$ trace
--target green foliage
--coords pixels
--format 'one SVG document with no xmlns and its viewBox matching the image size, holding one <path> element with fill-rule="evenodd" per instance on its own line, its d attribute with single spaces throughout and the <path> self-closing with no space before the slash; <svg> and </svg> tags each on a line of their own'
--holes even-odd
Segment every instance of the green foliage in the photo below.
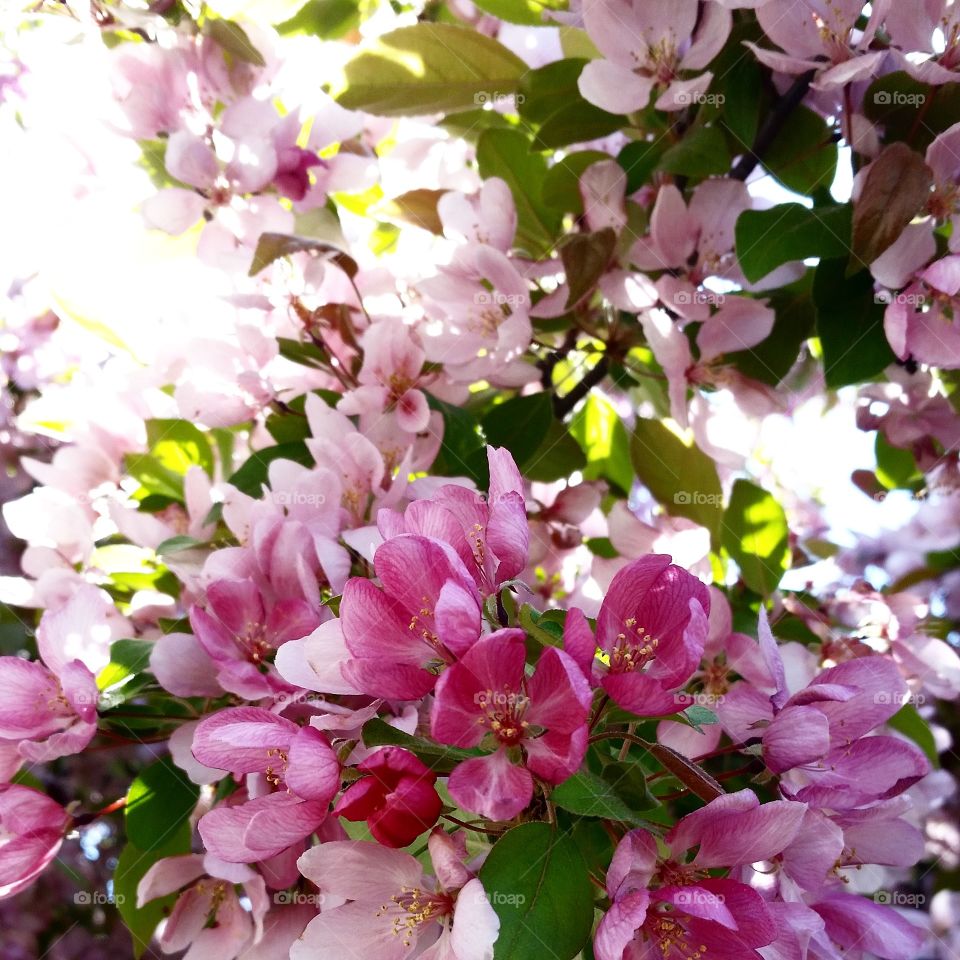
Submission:
<svg viewBox="0 0 960 960">
<path fill-rule="evenodd" d="M 601 396 L 592 393 L 574 415 L 570 425 L 570 431 L 585 453 L 587 462 L 584 472 L 584 478 L 590 480 L 602 478 L 615 485 L 622 493 L 627 494 L 632 486 L 634 475 L 630 452 L 630 440 L 627 431 L 612 405 Z"/>
<path fill-rule="evenodd" d="M 672 515 L 686 517 L 706 527 L 714 540 L 718 537 L 722 510 L 722 491 L 715 463 L 692 442 L 687 444 L 660 422 L 638 418 L 630 445 L 632 462 L 637 475 L 667 512 Z"/>
<path fill-rule="evenodd" d="M 766 210 L 746 210 L 739 216 L 735 228 L 737 260 L 748 281 L 756 282 L 784 263 L 814 257 L 837 258 L 846 256 L 850 249 L 851 237 L 851 206 L 847 204 L 809 209 L 798 203 L 789 203 L 775 206 Z"/>
<path fill-rule="evenodd" d="M 187 819 L 193 811 L 199 798 L 199 787 L 190 781 L 185 772 L 175 765 L 170 757 L 165 757 L 143 770 L 131 784 L 127 794 L 124 810 L 126 835 L 130 842 L 144 851 L 152 851 L 162 846 Z"/>
<path fill-rule="evenodd" d="M 419 115 L 453 111 L 482 104 L 488 99 L 514 93 L 527 69 L 523 61 L 496 40 L 468 28 L 446 24 L 424 22 L 391 31 L 364 48 L 345 67 L 346 86 L 337 99 L 343 106 L 385 116 Z"/>
<path fill-rule="evenodd" d="M 150 849 L 143 849 L 131 842 L 127 843 L 120 854 L 113 876 L 113 892 L 119 912 L 133 939 L 133 955 L 136 960 L 143 955 L 149 945 L 153 932 L 164 917 L 169 915 L 179 895 L 175 892 L 165 897 L 150 901 L 141 908 L 137 907 L 137 887 L 140 881 L 154 863 L 163 858 L 189 854 L 191 847 L 191 830 L 189 824 L 184 822 Z"/>
<path fill-rule="evenodd" d="M 541 255 L 553 245 L 561 227 L 562 211 L 547 205 L 543 198 L 548 168 L 546 159 L 534 149 L 529 139 L 517 130 L 490 129 L 481 134 L 477 148 L 477 160 L 481 176 L 485 178 L 501 177 L 511 189 L 516 205 L 518 222 L 516 245 L 535 257 Z"/>
<path fill-rule="evenodd" d="M 838 157 L 837 147 L 832 138 L 832 132 L 820 115 L 801 105 L 793 111 L 763 157 L 763 165 L 787 188 L 801 194 L 810 194 L 829 188 L 835 176 Z"/>
<path fill-rule="evenodd" d="M 835 388 L 869 379 L 879 373 L 895 359 L 884 333 L 883 324 L 884 307 L 875 297 L 873 279 L 866 270 L 846 277 L 845 260 L 821 260 L 814 275 L 813 297 L 816 308 L 816 327 L 822 348 L 826 382 L 829 387 Z"/>
<path fill-rule="evenodd" d="M 125 464 L 127 471 L 140 482 L 143 494 L 156 494 L 174 500 L 183 501 L 183 476 L 192 465 L 200 466 L 212 477 L 214 466 L 214 457 L 212 448 L 206 434 L 189 421 L 174 419 L 154 419 L 146 421 L 147 433 L 147 452 L 143 454 L 133 454 L 126 457 Z"/>
<path fill-rule="evenodd" d="M 747 480 L 739 479 L 734 484 L 729 504 L 723 516 L 721 543 L 738 565 L 742 579 L 755 592 L 765 597 L 774 591 L 790 564 L 789 532 L 783 509 L 771 494 Z"/>
<path fill-rule="evenodd" d="M 573 960 L 589 938 L 593 921 L 593 892 L 579 848 L 570 835 L 561 833 L 544 822 L 531 822 L 513 828 L 497 841 L 480 871 L 480 880 L 500 920 L 500 932 L 494 947 L 494 960 L 542 960 L 545 944 L 549 944 L 550 955 L 560 960 Z"/>
</svg>

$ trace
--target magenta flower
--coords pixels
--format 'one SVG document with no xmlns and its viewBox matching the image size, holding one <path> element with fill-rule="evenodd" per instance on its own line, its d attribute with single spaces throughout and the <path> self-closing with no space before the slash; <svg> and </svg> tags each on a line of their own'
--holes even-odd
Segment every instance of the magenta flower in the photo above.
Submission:
<svg viewBox="0 0 960 960">
<path fill-rule="evenodd" d="M 582 612 L 574 607 L 568 614 L 564 635 L 564 646 L 589 678 L 599 674 L 603 688 L 619 706 L 639 716 L 657 716 L 676 712 L 678 703 L 676 691 L 684 686 L 699 666 L 709 628 L 710 597 L 707 589 L 700 580 L 674 564 L 668 555 L 651 555 L 631 562 L 614 576 L 597 618 L 597 634 L 595 639 Z M 598 645 L 608 661 L 605 671 L 597 670 L 594 657 Z"/>
<path fill-rule="evenodd" d="M 442 808 L 442 801 L 435 787 L 436 775 L 413 754 L 400 748 L 388 747 L 376 751 L 356 768 L 367 775 L 355 782 L 344 792 L 332 813 L 351 821 L 366 821 L 371 833 L 378 842 L 390 847 L 405 847 L 436 822 Z"/>
<path fill-rule="evenodd" d="M 429 848 L 437 879 L 425 875 L 422 865 L 407 853 L 364 842 L 347 841 L 322 843 L 305 852 L 298 862 L 301 873 L 319 887 L 324 902 L 340 903 L 322 911 L 309 925 L 289 953 L 292 960 L 402 960 L 414 954 L 426 960 L 493 960 L 493 945 L 499 933 L 499 920 L 489 903 L 481 883 L 464 866 L 465 853 L 440 829 L 430 837 Z"/>
<path fill-rule="evenodd" d="M 492 754 L 463 761 L 452 772 L 447 783 L 452 797 L 463 807 L 495 820 L 510 820 L 529 804 L 533 794 L 533 776 L 557 785 L 578 770 L 587 747 L 587 718 L 593 693 L 572 658 L 553 647 L 542 652 L 534 676 L 526 678 L 524 631 L 505 628 L 483 638 L 438 681 L 435 704 L 431 714 L 431 734 L 440 742 L 467 748 L 477 746 L 489 735 L 496 750 Z"/>
<path fill-rule="evenodd" d="M 7 741 L 17 745 L 20 756 L 34 762 L 43 762 L 78 753 L 84 749 L 96 732 L 98 691 L 94 675 L 79 659 L 61 665 L 58 676 L 42 663 L 14 657 L 0 657 L 0 687 L 5 691 L 0 707 L 0 743 Z"/>
<path fill-rule="evenodd" d="M 400 699 L 418 699 L 433 689 L 438 673 L 465 653 L 478 638 L 481 624 L 480 600 L 474 582 L 456 554 L 443 543 L 421 536 L 404 535 L 392 538 L 378 548 L 373 563 L 383 589 L 364 578 L 353 578 L 346 584 L 340 609 L 343 637 L 353 658 L 342 666 L 343 678 L 368 695 Z"/>
<path fill-rule="evenodd" d="M 339 762 L 323 734 L 311 726 L 301 727 L 263 708 L 243 707 L 224 710 L 201 721 L 194 734 L 193 755 L 204 766 L 248 776 L 248 801 L 218 806 L 201 818 L 198 826 L 206 848 L 225 861 L 245 863 L 268 859 L 312 833 L 327 817 L 330 802 L 339 787 Z"/>
<path fill-rule="evenodd" d="M 780 788 L 802 801 L 843 810 L 895 796 L 927 774 L 930 766 L 921 750 L 904 739 L 882 735 L 866 736 L 902 708 L 907 688 L 894 662 L 882 656 L 867 656 L 845 662 L 821 672 L 806 686 L 789 697 L 786 687 L 784 666 L 763 610 L 759 622 L 760 653 L 777 685 L 772 696 L 744 682 L 736 683 L 718 704 L 718 716 L 728 734 L 740 741 L 761 737 L 765 764 L 774 773 L 787 776 Z"/>
<path fill-rule="evenodd" d="M 769 859 L 782 850 L 799 832 L 806 805 L 782 800 L 761 805 L 751 790 L 744 790 L 720 797 L 679 821 L 663 840 L 670 853 L 662 858 L 655 838 L 645 830 L 633 830 L 621 840 L 608 870 L 606 884 L 612 905 L 597 929 L 594 944 L 596 960 L 630 960 L 640 956 L 653 955 L 671 960 L 718 957 L 740 960 L 746 957 L 761 958 L 756 949 L 771 943 L 777 936 L 776 923 L 758 893 L 740 881 L 712 876 L 708 871 Z M 685 853 L 698 846 L 696 855 L 688 861 Z"/>
<path fill-rule="evenodd" d="M 312 632 L 320 622 L 319 616 L 305 600 L 297 598 L 281 600 L 269 608 L 253 580 L 218 580 L 207 586 L 207 610 L 195 604 L 189 614 L 197 639 L 216 666 L 217 677 L 223 689 L 248 699 L 257 699 L 287 688 L 269 663 L 269 659 L 280 645 L 288 640 L 299 639 Z"/>
<path fill-rule="evenodd" d="M 61 806 L 41 792 L 24 786 L 8 784 L 0 787 L 0 900 L 12 896 L 24 889 L 40 874 L 53 859 L 59 849 L 70 817 Z"/>
<path fill-rule="evenodd" d="M 489 492 L 487 497 L 465 487 L 452 484 L 443 485 L 430 499 L 413 501 L 402 515 L 383 509 L 378 516 L 378 526 L 386 540 L 404 533 L 433 537 L 448 543 L 461 558 L 484 596 L 492 594 L 506 581 L 520 575 L 527 563 L 530 537 L 525 505 L 523 480 L 510 452 L 502 448 L 487 447 L 490 478 Z"/>
</svg>

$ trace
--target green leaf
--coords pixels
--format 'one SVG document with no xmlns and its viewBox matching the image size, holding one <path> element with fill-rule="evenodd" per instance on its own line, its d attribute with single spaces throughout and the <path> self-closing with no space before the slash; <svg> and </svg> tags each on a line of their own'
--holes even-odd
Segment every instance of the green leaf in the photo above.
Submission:
<svg viewBox="0 0 960 960">
<path fill-rule="evenodd" d="M 846 256 L 850 249 L 851 235 L 851 208 L 849 204 L 809 209 L 798 203 L 786 203 L 764 210 L 746 210 L 738 217 L 735 228 L 737 260 L 748 281 L 756 282 L 784 263 L 814 257 L 833 258 Z"/>
<path fill-rule="evenodd" d="M 822 260 L 814 274 L 813 297 L 816 308 L 816 326 L 822 349 L 827 386 L 833 389 L 867 380 L 879 373 L 895 359 L 884 332 L 883 324 L 884 308 L 875 296 L 873 279 L 867 270 L 850 277 L 846 277 L 846 260 Z"/>
<path fill-rule="evenodd" d="M 722 131 L 718 126 L 702 126 L 693 128 L 686 133 L 682 140 L 665 151 L 659 161 L 658 168 L 664 172 L 700 178 L 725 173 L 729 170 L 731 159 L 730 152 Z"/>
<path fill-rule="evenodd" d="M 562 8 L 552 3 L 544 3 L 537 0 L 476 0 L 476 6 L 501 20 L 528 26 L 553 26 L 552 22 L 544 19 L 544 11 Z"/>
<path fill-rule="evenodd" d="M 214 459 L 212 449 L 207 435 L 189 421 L 177 419 L 153 419 L 146 422 L 147 440 L 150 453 L 163 467 L 179 475 L 184 475 L 191 466 L 197 465 L 203 468 L 208 475 L 212 476 L 214 469 Z"/>
<path fill-rule="evenodd" d="M 610 264 L 616 242 L 616 233 L 610 226 L 592 233 L 572 234 L 561 248 L 560 252 L 569 291 L 565 307 L 571 309 L 591 293 Z"/>
<path fill-rule="evenodd" d="M 819 114 L 800 105 L 791 114 L 762 159 L 763 166 L 788 188 L 798 193 L 808 195 L 819 189 L 829 188 L 835 176 L 838 153 L 836 144 L 831 141 L 831 130 Z"/>
<path fill-rule="evenodd" d="M 432 410 L 439 411 L 443 418 L 444 427 L 442 443 L 431 469 L 432 474 L 440 476 L 467 476 L 476 481 L 479 487 L 484 488 L 488 485 L 488 473 L 484 435 L 479 422 L 473 414 L 462 407 L 446 403 L 427 393 L 428 404 Z"/>
<path fill-rule="evenodd" d="M 724 515 L 721 542 L 738 566 L 743 580 L 753 591 L 766 597 L 775 590 L 790 564 L 789 532 L 784 511 L 771 494 L 747 480 L 739 479 L 734 484 L 729 505 Z"/>
<path fill-rule="evenodd" d="M 887 441 L 882 432 L 878 431 L 875 443 L 875 454 L 877 462 L 876 477 L 885 489 L 910 489 L 924 478 L 917 466 L 914 454 L 909 450 L 894 446 Z"/>
<path fill-rule="evenodd" d="M 339 39 L 359 26 L 361 17 L 357 0 L 309 0 L 292 19 L 276 25 L 275 29 L 282 36 L 314 35 L 324 39 Z"/>
<path fill-rule="evenodd" d="M 439 774 L 448 774 L 458 763 L 470 758 L 484 755 L 478 750 L 464 750 L 410 735 L 388 724 L 380 718 L 374 718 L 365 723 L 362 730 L 363 743 L 369 748 L 384 745 L 403 747 L 413 753 L 430 769 Z"/>
<path fill-rule="evenodd" d="M 548 429 L 535 455 L 525 463 L 523 470 L 525 478 L 537 482 L 550 483 L 570 477 L 570 475 L 586 466 L 586 458 L 577 441 L 573 438 L 564 424 L 555 419 L 551 419 Z"/>
<path fill-rule="evenodd" d="M 722 490 L 715 463 L 694 444 L 687 444 L 658 421 L 638 418 L 630 446 L 632 462 L 637 475 L 667 512 L 672 515 L 686 517 L 710 529 L 712 540 L 717 538 L 722 512 Z"/>
<path fill-rule="evenodd" d="M 293 442 L 267 448 L 256 452 L 229 478 L 228 482 L 242 492 L 255 497 L 261 496 L 263 487 L 267 482 L 269 465 L 273 460 L 282 459 L 290 460 L 305 466 L 314 466 L 314 460 L 304 442 Z"/>
<path fill-rule="evenodd" d="M 489 445 L 508 448 L 522 473 L 526 463 L 533 459 L 544 442 L 553 419 L 551 400 L 548 393 L 541 392 L 525 396 L 518 396 L 492 407 L 483 418 L 482 424 Z"/>
<path fill-rule="evenodd" d="M 585 453 L 588 462 L 583 476 L 589 480 L 604 478 L 616 485 L 624 493 L 629 493 L 633 483 L 634 471 L 631 463 L 629 435 L 612 404 L 600 395 L 592 392 L 571 419 L 570 432 L 576 439 Z"/>
<path fill-rule="evenodd" d="M 641 140 L 629 143 L 621 150 L 616 159 L 627 175 L 626 194 L 630 195 L 650 181 L 667 148 L 667 142 L 663 137 L 650 141 Z"/>
<path fill-rule="evenodd" d="M 544 123 L 572 100 L 583 102 L 579 92 L 578 83 L 579 76 L 588 60 L 581 58 L 566 58 L 549 63 L 542 67 L 528 71 L 521 81 L 517 97 L 517 108 L 521 118 L 530 124 L 537 125 Z"/>
<path fill-rule="evenodd" d="M 922 718 L 914 705 L 907 703 L 887 721 L 888 726 L 901 733 L 915 743 L 924 753 L 934 768 L 938 768 L 940 764 L 936 743 L 928 723 Z"/>
<path fill-rule="evenodd" d="M 498 840 L 485 861 L 479 876 L 489 899 L 500 920 L 500 932 L 494 947 L 494 960 L 542 960 L 546 954 L 557 960 L 573 960 L 589 938 L 593 922 L 593 894 L 586 867 L 578 847 L 570 835 L 558 833 L 545 822 L 530 822 L 513 828 Z"/>
<path fill-rule="evenodd" d="M 326 259 L 340 267 L 351 279 L 357 274 L 359 267 L 353 259 L 333 245 L 325 241 L 313 238 L 269 232 L 261 234 L 248 273 L 249 277 L 255 276 L 277 259 L 296 253 L 305 252 L 324 254 Z"/>
<path fill-rule="evenodd" d="M 864 112 L 869 120 L 878 126 L 883 132 L 885 142 L 905 141 L 922 153 L 937 135 L 956 123 L 960 112 L 960 83 L 950 83 L 932 86 L 920 82 L 904 71 L 897 71 L 883 76 L 874 81 L 867 90 L 862 100 Z"/>
<path fill-rule="evenodd" d="M 701 727 L 707 725 L 714 725 L 719 722 L 716 714 L 707 708 L 698 704 L 694 704 L 684 710 L 681 715 L 697 732 L 702 732 Z"/>
<path fill-rule="evenodd" d="M 643 822 L 614 788 L 616 781 L 627 773 L 626 764 L 623 768 L 615 767 L 610 782 L 602 777 L 583 770 L 575 774 L 554 789 L 550 797 L 551 801 L 563 809 L 582 816 L 595 817 L 630 823 L 636 825 Z"/>
<path fill-rule="evenodd" d="M 516 205 L 518 221 L 516 244 L 534 256 L 538 256 L 551 247 L 561 227 L 562 211 L 547 206 L 542 199 L 544 182 L 548 170 L 546 159 L 533 150 L 531 143 L 523 133 L 514 130 L 490 129 L 481 134 L 477 148 L 477 160 L 481 176 L 485 179 L 496 176 L 503 178 L 510 188 Z"/>
<path fill-rule="evenodd" d="M 244 29 L 237 23 L 227 19 L 207 17 L 204 21 L 201 32 L 215 41 L 218 45 L 235 58 L 240 61 L 262 67 L 266 65 L 263 56 L 254 46 Z"/>
<path fill-rule="evenodd" d="M 483 104 L 489 100 L 514 93 L 528 68 L 522 60 L 497 41 L 472 29 L 448 24 L 422 22 L 391 31 L 364 48 L 345 67 L 346 87 L 337 99 L 343 106 L 385 116 L 421 115 L 448 112 Z"/>
<path fill-rule="evenodd" d="M 97 674 L 97 685 L 99 690 L 104 690 L 131 676 L 147 669 L 154 645 L 152 641 L 132 639 L 119 639 L 110 646 L 110 662 Z"/>
<path fill-rule="evenodd" d="M 142 488 L 150 494 L 155 494 L 176 501 L 183 502 L 183 481 L 181 475 L 164 467 L 156 458 L 146 454 L 134 454 L 125 456 L 124 463 L 125 471 L 139 482 Z"/>
<path fill-rule="evenodd" d="M 191 848 L 191 829 L 189 823 L 183 823 L 161 843 L 149 850 L 141 849 L 131 842 L 126 845 L 120 855 L 113 876 L 113 895 L 119 912 L 132 937 L 134 959 L 139 958 L 147 949 L 154 931 L 162 919 L 169 914 L 178 897 L 176 892 L 164 897 L 150 901 L 141 908 L 137 908 L 137 888 L 140 881 L 153 864 L 162 858 L 188 854 Z"/>
<path fill-rule="evenodd" d="M 170 757 L 165 757 L 145 768 L 131 784 L 126 797 L 125 814 L 126 833 L 128 840 L 142 850 L 154 850 L 168 840 L 179 825 L 188 819 L 196 806 L 199 796 L 199 786 L 191 782 L 184 771 L 177 767 Z"/>
<path fill-rule="evenodd" d="M 563 629 L 566 612 L 561 610 L 550 610 L 541 612 L 529 604 L 524 604 L 520 607 L 519 616 L 520 626 L 531 636 L 543 645 L 559 647 L 562 645 Z"/>
</svg>

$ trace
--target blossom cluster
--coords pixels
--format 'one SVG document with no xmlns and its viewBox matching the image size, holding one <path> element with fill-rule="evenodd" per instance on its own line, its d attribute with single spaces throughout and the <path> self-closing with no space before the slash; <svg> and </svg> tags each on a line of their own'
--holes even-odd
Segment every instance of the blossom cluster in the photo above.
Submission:
<svg viewBox="0 0 960 960">
<path fill-rule="evenodd" d="M 4 251 L 0 424 L 3 506 L 0 569 L 0 958 L 181 954 L 191 960 L 524 960 L 957 958 L 959 836 L 956 823 L 960 488 L 960 6 L 951 0 L 906 4 L 805 0 L 475 0 L 436 4 L 261 0 L 68 3 L 19 9 L 1 24 L 0 129 L 11 159 L 0 197 L 24 222 Z M 55 871 L 80 853 L 71 906 Z M 869 534 L 843 513 L 870 509 Z"/>
</svg>

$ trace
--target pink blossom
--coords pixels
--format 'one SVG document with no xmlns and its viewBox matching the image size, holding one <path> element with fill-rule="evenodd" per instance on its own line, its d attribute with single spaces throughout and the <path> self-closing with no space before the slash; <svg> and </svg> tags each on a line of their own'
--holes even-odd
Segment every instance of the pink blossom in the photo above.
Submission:
<svg viewBox="0 0 960 960">
<path fill-rule="evenodd" d="M 360 387 L 345 393 L 337 408 L 345 414 L 382 414 L 387 411 L 393 414 L 400 429 L 412 434 L 426 430 L 429 423 L 429 409 L 425 394 L 417 388 L 425 355 L 412 330 L 398 320 L 386 319 L 371 325 L 363 334 L 364 359 L 358 378 Z"/>
<path fill-rule="evenodd" d="M 597 960 L 630 960 L 643 942 L 666 956 L 761 957 L 756 951 L 776 939 L 776 924 L 758 893 L 741 882 L 712 876 L 706 870 L 769 859 L 786 846 L 799 830 L 806 806 L 784 800 L 761 805 L 750 789 L 718 798 L 678 822 L 663 839 L 669 854 L 661 856 L 654 836 L 644 830 L 633 830 L 621 840 L 608 870 L 606 884 L 612 905 L 597 929 L 594 944 Z M 694 858 L 686 860 L 686 851 L 700 845 Z"/>
<path fill-rule="evenodd" d="M 269 859 L 308 836 L 326 819 L 331 800 L 339 786 L 339 764 L 324 735 L 311 726 L 301 727 L 265 709 L 243 706 L 222 711 L 202 721 L 194 734 L 193 755 L 203 765 L 248 776 L 248 800 L 235 795 L 202 817 L 198 826 L 206 848 L 227 862 L 246 863 Z"/>
<path fill-rule="evenodd" d="M 812 85 L 816 89 L 840 88 L 849 83 L 869 77 L 877 68 L 884 56 L 883 51 L 868 51 L 888 6 L 882 3 L 875 6 L 866 27 L 862 31 L 856 26 L 864 4 L 858 0 L 805 0 L 801 4 L 788 0 L 769 0 L 757 8 L 757 17 L 767 37 L 780 47 L 783 52 L 766 49 L 747 40 L 746 44 L 762 63 L 774 70 L 790 74 L 801 74 L 811 70 L 818 71 Z"/>
<path fill-rule="evenodd" d="M 217 580 L 206 588 L 207 606 L 194 605 L 189 616 L 197 638 L 206 653 L 217 666 L 217 678 L 224 689 L 255 700 L 283 687 L 268 659 L 275 649 L 288 640 L 301 638 L 317 627 L 320 618 L 310 605 L 298 597 L 280 601 L 268 607 L 254 581 L 247 580 Z"/>
<path fill-rule="evenodd" d="M 513 818 L 530 803 L 533 793 L 533 776 L 557 785 L 578 770 L 586 751 L 587 718 L 593 693 L 571 657 L 555 648 L 544 649 L 532 678 L 525 678 L 524 668 L 526 652 L 523 630 L 503 629 L 482 638 L 438 681 L 435 704 L 431 713 L 431 734 L 440 742 L 467 748 L 478 746 L 489 733 L 496 752 L 461 762 L 450 775 L 448 786 L 451 794 L 462 807 L 499 821 Z M 517 765 L 517 747 L 522 755 L 521 765 Z"/>
<path fill-rule="evenodd" d="M 564 646 L 588 677 L 599 676 L 602 687 L 619 706 L 640 716 L 654 716 L 674 713 L 682 700 L 675 692 L 687 683 L 699 665 L 708 631 L 709 595 L 706 588 L 698 579 L 672 563 L 668 555 L 651 555 L 632 562 L 618 572 L 611 583 L 599 612 L 595 639 L 582 613 L 574 607 L 568 614 L 564 634 Z M 594 658 L 597 645 L 609 657 L 607 670 L 599 670 Z"/>
<path fill-rule="evenodd" d="M 306 852 L 298 862 L 302 874 L 317 885 L 323 897 L 335 898 L 343 904 L 326 909 L 308 925 L 301 938 L 291 949 L 290 960 L 404 960 L 415 953 L 424 960 L 492 960 L 494 944 L 500 925 L 481 884 L 459 861 L 462 855 L 451 851 L 452 841 L 441 831 L 432 834 L 429 847 L 437 879 L 426 875 L 420 863 L 409 854 L 370 843 L 352 841 L 324 843 Z"/>
<path fill-rule="evenodd" d="M 353 657 L 343 667 L 343 677 L 358 689 L 373 696 L 407 699 L 419 698 L 433 689 L 439 672 L 467 652 L 480 635 L 480 599 L 474 583 L 459 557 L 446 545 L 422 536 L 402 535 L 388 540 L 376 552 L 374 565 L 383 589 L 364 578 L 352 578 L 346 585 L 340 607 L 341 621 L 346 645 Z"/>
<path fill-rule="evenodd" d="M 186 949 L 183 960 L 233 960 L 248 946 L 258 943 L 264 934 L 263 923 L 269 904 L 263 878 L 249 867 L 222 862 L 212 855 L 188 854 L 160 859 L 152 865 L 139 882 L 137 892 L 137 907 L 141 908 L 153 900 L 181 890 L 158 941 L 164 953 L 177 953 Z M 240 883 L 251 907 L 249 912 L 243 908 L 235 888 Z"/>
<path fill-rule="evenodd" d="M 454 549 L 472 575 L 483 596 L 492 594 L 507 581 L 519 575 L 526 565 L 529 546 L 529 535 L 524 498 L 524 484 L 513 458 L 507 449 L 487 447 L 490 476 L 489 494 L 485 497 L 463 486 L 449 484 L 442 486 L 427 499 L 415 500 L 402 515 L 382 510 L 378 515 L 378 525 L 385 540 L 405 532 L 442 539 Z"/>
<path fill-rule="evenodd" d="M 39 791 L 21 785 L 7 784 L 0 786 L 0 900 L 12 896 L 29 886 L 54 858 L 59 850 L 69 819 L 68 814 L 60 805 Z"/>
<path fill-rule="evenodd" d="M 469 383 L 483 378 L 500 386 L 516 387 L 536 379 L 536 370 L 521 358 L 530 344 L 532 330 L 529 314 L 530 297 L 527 282 L 511 260 L 494 248 L 480 243 L 458 247 L 448 265 L 435 276 L 421 281 L 417 287 L 422 295 L 426 320 L 421 330 L 427 360 L 443 364 L 447 375 L 455 381 Z"/>
<path fill-rule="evenodd" d="M 606 59 L 589 61 L 579 79 L 580 92 L 586 100 L 612 113 L 629 114 L 646 108 L 652 94 L 656 92 L 655 108 L 667 111 L 683 110 L 707 92 L 713 73 L 705 72 L 684 80 L 682 74 L 703 70 L 723 47 L 730 32 L 732 21 L 729 11 L 715 3 L 708 3 L 701 9 L 697 0 L 652 3 L 639 0 L 584 0 L 583 9 L 584 24 L 589 35 Z"/>
<path fill-rule="evenodd" d="M 17 744 L 21 756 L 34 762 L 42 762 L 81 752 L 93 737 L 97 728 L 97 704 L 99 693 L 94 676 L 80 660 L 74 660 L 61 666 L 59 676 L 39 662 L 13 657 L 0 657 L 0 687 L 6 691 L 0 707 L 0 739 Z"/>
</svg>

